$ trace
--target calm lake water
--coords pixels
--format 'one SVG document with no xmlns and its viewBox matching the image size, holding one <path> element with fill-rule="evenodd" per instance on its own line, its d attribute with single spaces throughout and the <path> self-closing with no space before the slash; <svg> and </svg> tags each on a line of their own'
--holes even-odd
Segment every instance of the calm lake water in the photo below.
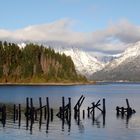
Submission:
<svg viewBox="0 0 140 140">
<path fill-rule="evenodd" d="M 50 120 L 48 129 L 46 132 L 46 123 L 45 119 L 39 129 L 39 123 L 35 121 L 31 132 L 30 129 L 26 130 L 26 125 L 23 113 L 22 118 L 20 129 L 18 126 L 18 122 L 14 123 L 11 118 L 7 116 L 7 120 L 4 128 L 2 124 L 0 124 L 0 140 L 20 140 L 18 139 L 27 140 L 47 140 L 45 139 L 52 140 L 88 140 L 92 139 L 99 140 L 140 140 L 140 84 L 126 84 L 128 83 L 122 84 L 115 84 L 109 83 L 107 84 L 91 85 L 69 86 L 0 86 L 0 103 L 11 104 L 21 104 L 21 106 L 25 106 L 26 97 L 32 97 L 34 102 L 34 106 L 38 106 L 38 98 L 42 97 L 43 106 L 45 105 L 46 97 L 49 97 L 50 102 L 50 106 L 54 109 L 54 114 L 56 114 L 61 104 L 62 96 L 64 96 L 66 101 L 68 97 L 72 97 L 72 109 L 81 95 L 84 95 L 85 97 L 81 110 L 85 109 L 86 112 L 88 106 L 91 106 L 91 102 L 96 102 L 100 99 L 106 98 L 106 113 L 105 124 L 103 124 L 103 117 L 97 109 L 96 112 L 96 121 L 92 122 L 92 118 L 87 118 L 87 113 L 84 120 L 81 114 L 80 123 L 73 119 L 73 114 L 72 116 L 71 125 L 70 129 L 66 122 L 64 125 L 64 128 L 62 128 L 62 121 L 54 115 L 54 118 L 52 122 Z M 132 108 L 136 109 L 136 114 L 132 115 L 132 116 L 129 120 L 125 118 L 127 117 L 121 118 L 122 117 L 117 118 L 116 115 L 116 109 L 115 111 L 117 105 L 126 107 L 126 103 L 125 100 L 127 97 Z"/>
</svg>

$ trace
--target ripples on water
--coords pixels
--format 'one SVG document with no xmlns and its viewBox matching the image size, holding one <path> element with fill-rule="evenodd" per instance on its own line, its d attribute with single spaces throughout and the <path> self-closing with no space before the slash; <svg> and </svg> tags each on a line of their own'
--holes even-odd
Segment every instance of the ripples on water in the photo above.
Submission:
<svg viewBox="0 0 140 140">
<path fill-rule="evenodd" d="M 83 140 L 91 139 L 100 140 L 116 140 L 120 139 L 125 140 L 140 140 L 140 107 L 139 109 L 140 104 L 139 100 L 140 100 L 140 84 L 103 84 L 105 85 L 68 86 L 0 86 L 0 102 L 5 103 L 10 107 L 6 110 L 9 112 L 7 116 L 5 127 L 0 123 L 0 139 L 9 140 L 17 140 L 21 139 L 30 140 L 36 140 L 40 139 L 42 140 L 46 139 L 53 140 L 63 140 L 61 139 L 76 140 L 78 139 Z M 57 117 L 55 115 L 58 111 L 59 106 L 61 106 L 61 97 L 65 95 L 65 99 L 70 96 L 72 99 L 72 108 L 82 94 L 86 97 L 81 109 L 82 110 L 86 110 L 88 106 L 90 106 L 93 101 L 97 102 L 99 99 L 106 98 L 106 105 L 107 111 L 106 115 L 105 120 L 98 110 L 96 110 L 96 120 L 94 121 L 90 118 L 87 117 L 87 113 L 84 120 L 82 117 L 82 111 L 81 114 L 80 120 L 79 122 L 73 118 L 73 113 L 71 120 L 71 125 L 69 125 L 65 122 L 63 127 L 62 121 Z M 45 97 L 49 97 L 50 101 L 50 105 L 54 110 L 54 116 L 53 121 L 50 120 L 48 124 L 44 117 L 40 126 L 39 120 L 35 121 L 31 129 L 31 123 L 27 129 L 26 122 L 24 114 L 24 109 L 26 97 L 33 97 L 35 107 L 38 106 L 38 97 L 43 97 L 41 98 L 45 100 Z M 117 105 L 126 106 L 125 99 L 128 98 L 132 107 L 136 109 L 137 113 L 128 119 L 126 116 L 122 117 L 121 116 L 117 117 L 115 109 Z M 23 112 L 22 113 L 21 125 L 19 126 L 18 120 L 13 124 L 13 119 L 12 108 L 14 103 L 21 103 Z M 45 101 L 42 103 L 45 104 Z"/>
</svg>

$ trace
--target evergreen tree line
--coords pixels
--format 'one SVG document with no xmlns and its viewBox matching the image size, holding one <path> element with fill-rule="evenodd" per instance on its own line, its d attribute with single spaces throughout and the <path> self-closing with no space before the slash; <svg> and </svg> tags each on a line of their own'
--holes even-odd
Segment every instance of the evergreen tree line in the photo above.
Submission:
<svg viewBox="0 0 140 140">
<path fill-rule="evenodd" d="M 13 43 L 3 42 L 0 41 L 0 82 L 4 82 L 2 83 L 9 82 L 59 82 L 71 82 L 86 81 L 86 78 L 82 76 L 77 74 L 74 64 L 71 58 L 71 57 L 64 55 L 66 54 L 62 54 L 56 53 L 53 49 L 49 48 L 46 48 L 41 45 L 33 44 L 32 43 L 28 44 L 23 48 L 19 48 L 18 44 Z"/>
</svg>

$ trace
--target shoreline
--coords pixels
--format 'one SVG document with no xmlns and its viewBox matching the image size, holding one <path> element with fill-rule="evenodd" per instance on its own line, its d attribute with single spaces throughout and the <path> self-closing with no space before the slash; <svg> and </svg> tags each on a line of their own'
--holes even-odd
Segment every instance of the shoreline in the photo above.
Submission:
<svg viewBox="0 0 140 140">
<path fill-rule="evenodd" d="M 80 82 L 73 83 L 75 82 L 71 83 L 0 83 L 0 86 L 19 86 L 17 85 L 22 86 L 67 86 L 82 85 L 94 85 L 97 83 L 95 82 L 84 82 L 86 83 L 82 82 L 84 83 Z"/>
<path fill-rule="evenodd" d="M 135 83 L 140 84 L 140 81 L 91 81 L 87 82 L 77 82 L 63 83 L 64 82 L 60 83 L 62 82 L 58 83 L 53 82 L 47 83 L 9 83 L 11 82 L 7 83 L 0 83 L 0 86 L 69 86 L 84 85 L 92 85 L 107 84 L 112 83 L 116 84 L 119 83 L 119 84 L 123 83 L 121 84 L 126 83 Z"/>
</svg>

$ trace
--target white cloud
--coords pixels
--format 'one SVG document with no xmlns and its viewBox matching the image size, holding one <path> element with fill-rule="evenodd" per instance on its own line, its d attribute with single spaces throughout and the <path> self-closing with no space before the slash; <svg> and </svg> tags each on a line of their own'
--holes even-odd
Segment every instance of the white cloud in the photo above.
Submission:
<svg viewBox="0 0 140 140">
<path fill-rule="evenodd" d="M 87 50 L 90 50 L 98 52 L 115 53 L 122 51 L 129 45 L 126 44 L 132 43 L 136 43 L 134 42 L 140 41 L 140 26 L 136 26 L 124 20 L 119 22 L 115 24 L 110 24 L 106 29 L 97 31 L 92 31 L 89 33 L 80 32 L 76 32 L 72 30 L 71 25 L 73 25 L 73 21 L 69 19 L 62 19 L 64 20 L 59 20 L 55 22 L 48 24 L 37 25 L 29 26 L 25 28 L 13 31 L 5 30 L 4 29 L 0 29 L 0 39 L 2 40 L 15 41 L 25 41 L 40 42 L 55 41 L 66 42 L 72 44 L 77 44 Z"/>
</svg>

